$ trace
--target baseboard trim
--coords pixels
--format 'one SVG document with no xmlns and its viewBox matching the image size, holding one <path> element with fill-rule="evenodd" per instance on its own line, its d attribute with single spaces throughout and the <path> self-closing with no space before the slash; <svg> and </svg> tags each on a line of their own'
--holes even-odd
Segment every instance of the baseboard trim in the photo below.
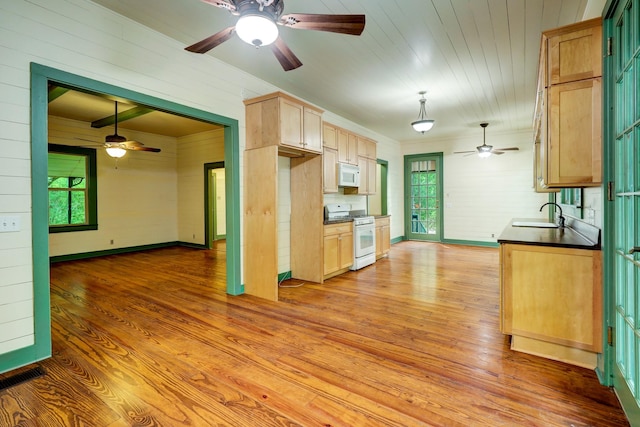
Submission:
<svg viewBox="0 0 640 427">
<path fill-rule="evenodd" d="M 120 248 L 88 252 L 55 256 L 50 257 L 50 263 L 77 260 L 111 255 L 128 253 L 175 246 L 182 246 L 200 249 L 206 249 L 206 246 L 186 242 L 175 241 L 171 242 L 168 242 Z"/>
</svg>

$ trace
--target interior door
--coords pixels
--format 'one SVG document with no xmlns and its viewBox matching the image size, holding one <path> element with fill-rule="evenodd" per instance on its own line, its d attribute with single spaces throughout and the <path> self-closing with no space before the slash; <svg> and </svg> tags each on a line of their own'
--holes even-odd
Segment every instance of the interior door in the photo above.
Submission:
<svg viewBox="0 0 640 427">
<path fill-rule="evenodd" d="M 619 2 L 613 2 L 614 6 L 605 22 L 607 32 L 611 39 L 612 55 L 605 59 L 609 76 L 606 99 L 613 115 L 605 132 L 605 150 L 610 168 L 606 178 L 612 182 L 605 208 L 605 229 L 610 242 L 605 247 L 610 267 L 606 269 L 605 278 L 613 289 L 608 317 L 613 330 L 612 350 L 613 366 L 613 384 L 630 420 L 640 421 L 640 328 L 640 104 L 638 96 L 640 72 L 640 0 L 623 0 Z"/>
<path fill-rule="evenodd" d="M 405 156 L 405 235 L 411 240 L 441 241 L 442 227 L 442 210 L 441 206 L 442 194 L 442 153 L 437 153 Z"/>
</svg>

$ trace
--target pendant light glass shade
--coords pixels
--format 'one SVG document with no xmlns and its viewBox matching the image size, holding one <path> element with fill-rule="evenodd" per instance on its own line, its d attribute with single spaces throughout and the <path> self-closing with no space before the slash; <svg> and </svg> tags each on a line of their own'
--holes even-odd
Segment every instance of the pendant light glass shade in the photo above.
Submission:
<svg viewBox="0 0 640 427">
<path fill-rule="evenodd" d="M 116 146 L 111 146 L 113 147 L 108 147 L 107 146 L 106 151 L 108 155 L 114 158 L 119 158 L 123 157 L 126 153 L 126 150 L 120 147 Z"/>
<path fill-rule="evenodd" d="M 278 35 L 278 29 L 276 23 L 271 19 L 265 16 L 257 14 L 250 14 L 240 17 L 238 20 L 235 27 L 235 31 L 241 39 L 247 43 L 257 47 L 269 45 L 277 39 Z"/>
<path fill-rule="evenodd" d="M 427 99 L 423 96 L 427 93 L 424 90 L 418 93 L 421 95 L 420 104 L 420 108 L 418 120 L 411 123 L 412 126 L 415 131 L 423 133 L 428 131 L 434 126 L 435 120 L 427 118 L 425 104 Z"/>
</svg>

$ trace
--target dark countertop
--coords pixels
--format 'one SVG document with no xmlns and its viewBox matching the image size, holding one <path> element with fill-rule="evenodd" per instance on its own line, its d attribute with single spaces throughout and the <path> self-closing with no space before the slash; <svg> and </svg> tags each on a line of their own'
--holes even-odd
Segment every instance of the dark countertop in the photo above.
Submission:
<svg viewBox="0 0 640 427">
<path fill-rule="evenodd" d="M 513 221 L 537 221 L 548 222 L 548 219 L 513 219 L 506 227 L 498 238 L 498 243 L 505 243 L 560 247 L 571 248 L 597 250 L 601 249 L 599 229 L 595 227 L 580 221 L 570 221 L 568 226 L 564 228 L 542 228 L 513 226 Z M 584 232 L 575 231 L 577 228 Z M 585 237 L 588 235 L 592 237 Z"/>
<path fill-rule="evenodd" d="M 333 224 L 344 223 L 353 222 L 353 218 L 342 218 L 344 219 L 325 220 L 323 221 L 323 225 L 329 225 Z"/>
</svg>

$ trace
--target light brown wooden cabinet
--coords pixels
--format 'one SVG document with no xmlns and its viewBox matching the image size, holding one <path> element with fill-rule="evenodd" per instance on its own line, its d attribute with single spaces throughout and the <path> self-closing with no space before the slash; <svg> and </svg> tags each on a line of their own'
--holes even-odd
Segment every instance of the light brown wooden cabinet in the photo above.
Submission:
<svg viewBox="0 0 640 427">
<path fill-rule="evenodd" d="M 323 147 L 338 150 L 338 128 L 330 123 L 323 122 Z"/>
<path fill-rule="evenodd" d="M 293 145 L 297 135 L 305 133 L 303 121 L 311 124 L 308 128 L 321 145 L 322 118 L 314 113 L 309 115 L 313 119 L 307 119 L 304 103 L 282 94 L 277 93 L 246 101 L 247 147 L 244 153 L 244 175 L 243 234 L 244 238 L 243 277 L 246 293 L 271 300 L 278 300 L 278 196 L 279 156 L 289 157 L 291 206 L 290 227 L 291 277 L 321 283 L 323 279 L 323 264 L 318 254 L 322 252 L 323 236 L 322 217 L 323 213 L 322 178 L 323 167 L 321 151 L 310 150 L 309 145 L 297 147 Z"/>
<path fill-rule="evenodd" d="M 388 216 L 386 217 L 375 218 L 376 253 L 376 259 L 387 256 L 390 250 L 391 243 L 390 242 L 390 219 Z"/>
<path fill-rule="evenodd" d="M 338 193 L 339 189 L 338 184 L 338 164 L 337 160 L 338 154 L 337 150 L 328 147 L 324 147 L 323 152 L 323 193 Z"/>
<path fill-rule="evenodd" d="M 245 100 L 246 127 L 247 131 L 246 148 L 251 149 L 274 145 L 279 146 L 279 154 L 293 157 L 310 153 L 322 154 L 322 115 L 323 111 L 301 101 L 280 92 L 276 92 L 263 96 Z"/>
<path fill-rule="evenodd" d="M 344 223 L 324 225 L 324 248 L 323 252 L 324 266 L 324 279 L 346 272 L 353 263 L 353 226 L 351 222 Z"/>
<path fill-rule="evenodd" d="M 602 352 L 602 308 L 601 251 L 558 247 L 512 244 L 500 244 L 501 331 L 512 336 L 512 349 L 591 368 L 595 367 L 598 353 Z"/>
<path fill-rule="evenodd" d="M 537 191 L 570 187 L 600 186 L 602 179 L 602 155 L 601 126 L 602 104 L 601 87 L 602 65 L 602 25 L 600 17 L 544 32 L 542 36 L 538 82 L 538 93 L 534 126 L 534 142 L 541 144 L 535 152 L 537 157 L 534 161 L 538 166 L 534 184 Z"/>
<path fill-rule="evenodd" d="M 345 163 L 354 165 L 358 165 L 358 152 L 357 135 L 351 133 L 344 129 L 338 128 L 338 162 Z"/>
</svg>

